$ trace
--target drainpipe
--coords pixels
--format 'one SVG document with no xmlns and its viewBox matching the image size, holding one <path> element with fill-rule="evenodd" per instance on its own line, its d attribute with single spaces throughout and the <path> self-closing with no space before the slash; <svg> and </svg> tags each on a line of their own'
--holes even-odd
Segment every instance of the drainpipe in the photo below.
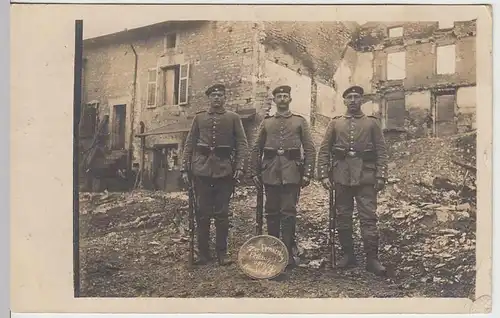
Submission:
<svg viewBox="0 0 500 318">
<path fill-rule="evenodd" d="M 134 54 L 134 67 L 133 86 L 133 90 L 131 104 L 131 113 L 130 126 L 129 145 L 127 163 L 127 171 L 131 171 L 132 167 L 133 147 L 133 135 L 134 127 L 135 111 L 136 95 L 137 79 L 138 57 L 137 53 L 133 45 L 131 43 L 130 46 Z"/>
</svg>

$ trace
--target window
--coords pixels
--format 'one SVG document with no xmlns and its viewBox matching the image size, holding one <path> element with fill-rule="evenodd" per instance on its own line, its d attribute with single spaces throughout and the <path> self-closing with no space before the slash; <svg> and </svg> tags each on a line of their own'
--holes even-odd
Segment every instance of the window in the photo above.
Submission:
<svg viewBox="0 0 500 318">
<path fill-rule="evenodd" d="M 184 64 L 180 65 L 172 65 L 160 68 L 159 76 L 159 99 L 158 101 L 159 105 L 166 105 L 170 106 L 177 105 L 183 105 L 187 103 L 188 97 L 188 86 L 189 68 L 189 64 Z"/>
<path fill-rule="evenodd" d="M 406 78 L 406 52 L 396 52 L 394 53 L 389 53 L 387 56 L 387 80 L 400 80 Z"/>
<path fill-rule="evenodd" d="M 438 22 L 438 29 L 449 29 L 454 28 L 454 21 L 452 20 L 442 20 Z"/>
<path fill-rule="evenodd" d="M 437 56 L 436 60 L 436 66 L 437 74 L 455 74 L 456 55 L 455 50 L 455 45 L 447 45 L 445 46 L 441 46 L 437 47 L 436 56 Z"/>
<path fill-rule="evenodd" d="M 386 95 L 385 120 L 385 128 L 390 129 L 403 129 L 404 127 L 406 114 L 405 97 L 404 92 L 395 92 Z"/>
<path fill-rule="evenodd" d="M 177 37 L 178 36 L 174 33 L 170 33 L 172 34 L 167 34 L 165 37 L 165 48 L 167 49 L 171 49 L 176 47 Z"/>
<path fill-rule="evenodd" d="M 392 27 L 394 28 L 389 28 L 389 36 L 390 38 L 397 37 L 402 37 L 403 35 L 403 27 Z"/>
<path fill-rule="evenodd" d="M 151 107 L 156 105 L 156 89 L 157 85 L 156 82 L 157 76 L 157 72 L 156 68 L 154 68 L 148 70 L 148 74 L 147 93 L 147 106 Z"/>
</svg>

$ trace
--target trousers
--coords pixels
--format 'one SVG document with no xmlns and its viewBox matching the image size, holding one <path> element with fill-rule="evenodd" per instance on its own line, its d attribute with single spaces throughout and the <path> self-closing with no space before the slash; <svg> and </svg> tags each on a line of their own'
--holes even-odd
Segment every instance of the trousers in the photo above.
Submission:
<svg viewBox="0 0 500 318">
<path fill-rule="evenodd" d="M 353 220 L 354 200 L 356 200 L 357 208 L 360 221 L 361 233 L 364 242 L 374 241 L 378 241 L 378 230 L 377 226 L 378 218 L 376 213 L 377 207 L 377 192 L 373 185 L 369 184 L 356 186 L 347 186 L 339 184 L 335 184 L 337 212 L 337 230 L 344 232 L 352 232 L 353 228 Z"/>
<path fill-rule="evenodd" d="M 292 248 L 294 239 L 296 221 L 297 209 L 296 209 L 298 197 L 300 192 L 300 185 L 296 184 L 285 184 L 281 185 L 265 185 L 266 202 L 265 203 L 265 212 L 267 224 L 268 234 L 280 238 L 281 233 L 281 239 L 286 246 L 289 254 L 289 263 L 293 260 Z"/>
<path fill-rule="evenodd" d="M 198 247 L 201 254 L 207 256 L 209 248 L 210 232 L 210 228 L 212 217 L 215 221 L 216 233 L 216 251 L 219 253 L 225 253 L 227 250 L 227 242 L 229 227 L 229 202 L 233 189 L 234 180 L 230 177 L 219 178 L 203 177 L 198 176 L 194 178 L 194 183 L 198 208 L 196 214 L 196 218 L 198 238 Z"/>
</svg>

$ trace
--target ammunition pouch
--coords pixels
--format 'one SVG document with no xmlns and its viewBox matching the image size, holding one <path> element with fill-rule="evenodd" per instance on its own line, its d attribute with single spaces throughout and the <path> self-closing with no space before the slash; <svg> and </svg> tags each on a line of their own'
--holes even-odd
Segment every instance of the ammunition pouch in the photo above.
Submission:
<svg viewBox="0 0 500 318">
<path fill-rule="evenodd" d="M 347 158 L 348 157 L 355 158 L 353 157 L 361 158 L 363 161 L 368 162 L 376 162 L 377 158 L 377 154 L 375 150 L 371 150 L 357 151 L 343 148 L 339 147 L 335 147 L 333 151 L 333 156 L 338 160 L 343 160 Z"/>
<path fill-rule="evenodd" d="M 271 148 L 264 148 L 263 153 L 265 159 L 271 159 L 277 156 L 283 156 L 287 158 L 289 160 L 301 160 L 301 153 L 299 148 L 282 149 L 282 148 L 277 149 Z"/>
<path fill-rule="evenodd" d="M 201 154 L 205 156 L 209 156 L 213 154 L 214 155 L 222 159 L 230 159 L 233 149 L 229 146 L 218 146 L 212 147 L 204 145 L 197 145 L 196 150 Z"/>
</svg>

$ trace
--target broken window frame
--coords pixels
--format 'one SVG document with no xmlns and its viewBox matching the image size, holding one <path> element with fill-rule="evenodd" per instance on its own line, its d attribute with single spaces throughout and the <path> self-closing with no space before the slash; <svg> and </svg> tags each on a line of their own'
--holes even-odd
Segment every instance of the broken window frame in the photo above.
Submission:
<svg viewBox="0 0 500 318">
<path fill-rule="evenodd" d="M 157 68 L 149 68 L 147 74 L 147 91 L 146 104 L 148 108 L 152 108 L 156 107 L 157 97 L 157 83 L 158 79 Z M 154 74 L 155 76 L 154 80 L 151 79 L 151 74 Z M 150 94 L 150 89 L 152 89 L 152 94 Z"/>
<path fill-rule="evenodd" d="M 456 74 L 456 66 L 457 62 L 456 55 L 457 57 L 456 50 L 456 44 L 454 43 L 449 43 L 451 44 L 447 44 L 437 45 L 435 49 L 436 62 L 435 65 L 435 71 L 437 75 L 451 75 Z M 440 60 L 441 62 L 442 63 L 446 63 L 451 59 L 446 56 L 447 55 L 442 56 L 442 61 L 440 58 L 440 48 L 444 48 L 447 47 L 453 47 L 454 62 L 453 71 L 451 72 L 440 72 Z"/>
</svg>

